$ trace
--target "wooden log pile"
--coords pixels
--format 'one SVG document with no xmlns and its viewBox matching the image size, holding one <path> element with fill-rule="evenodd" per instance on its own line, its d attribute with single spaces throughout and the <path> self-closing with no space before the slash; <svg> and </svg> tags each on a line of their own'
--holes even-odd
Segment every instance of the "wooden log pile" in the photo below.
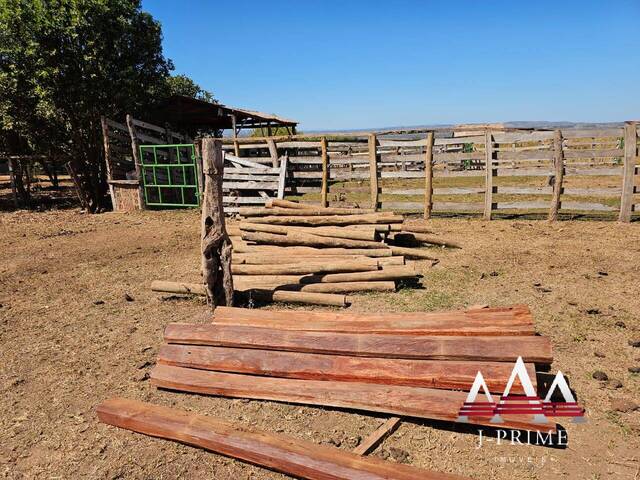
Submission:
<svg viewBox="0 0 640 480">
<path fill-rule="evenodd" d="M 488 388 L 499 395 L 503 392 L 517 358 L 522 357 L 535 388 L 536 382 L 535 365 L 548 366 L 553 359 L 549 338 L 534 335 L 533 319 L 528 306 L 518 306 L 429 313 L 365 314 L 322 312 L 265 311 L 218 306 L 210 324 L 168 324 L 164 334 L 164 342 L 150 380 L 157 387 L 200 394 L 346 408 L 443 421 L 455 421 L 478 371 L 482 372 Z M 555 424 L 533 424 L 533 418 L 505 415 L 502 428 L 554 431 Z M 489 417 L 469 417 L 470 423 L 491 426 Z M 512 388 L 512 393 L 523 394 L 522 386 L 517 381 Z"/>
<path fill-rule="evenodd" d="M 362 209 L 313 207 L 285 200 L 268 200 L 264 208 L 240 208 L 239 213 L 244 217 L 238 226 L 230 228 L 234 249 L 232 268 L 236 290 L 252 293 L 257 290 L 264 292 L 293 291 L 322 294 L 342 294 L 364 291 L 395 291 L 399 281 L 414 285 L 418 278 L 415 267 L 407 264 L 406 259 L 426 260 L 434 264 L 438 262 L 432 252 L 418 247 L 429 245 L 459 248 L 458 244 L 428 233 L 423 224 L 408 223 L 398 214 Z"/>
</svg>

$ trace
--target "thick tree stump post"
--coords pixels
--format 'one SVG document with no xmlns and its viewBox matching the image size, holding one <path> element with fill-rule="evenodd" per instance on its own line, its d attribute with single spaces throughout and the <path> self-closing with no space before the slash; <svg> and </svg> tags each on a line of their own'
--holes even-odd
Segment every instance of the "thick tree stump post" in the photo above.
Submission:
<svg viewBox="0 0 640 480">
<path fill-rule="evenodd" d="M 433 156 L 434 132 L 428 132 L 427 139 L 425 159 L 425 186 L 424 209 L 424 219 L 429 219 L 431 216 L 433 205 Z"/>
<path fill-rule="evenodd" d="M 564 168 L 563 137 L 560 129 L 554 131 L 554 155 L 553 159 L 554 163 L 554 172 L 553 194 L 548 219 L 550 221 L 556 221 L 558 218 L 558 214 L 561 204 L 561 195 L 563 186 Z"/>
<path fill-rule="evenodd" d="M 223 191 L 222 187 L 224 167 L 224 159 L 221 142 L 214 138 L 203 138 L 202 143 L 203 172 L 205 179 L 205 184 L 202 205 L 202 238 L 201 242 L 202 258 L 202 270 L 208 304 L 214 307 L 218 305 L 232 306 L 234 290 L 231 270 L 232 250 L 232 244 L 226 230 L 223 206 Z"/>
</svg>

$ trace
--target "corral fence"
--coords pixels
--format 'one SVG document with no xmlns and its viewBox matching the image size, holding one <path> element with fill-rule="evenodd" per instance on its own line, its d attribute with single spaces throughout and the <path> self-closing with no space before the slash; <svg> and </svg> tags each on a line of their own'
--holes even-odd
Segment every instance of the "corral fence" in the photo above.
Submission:
<svg viewBox="0 0 640 480">
<path fill-rule="evenodd" d="M 543 213 L 554 219 L 560 213 L 614 214 L 622 221 L 628 221 L 640 207 L 640 191 L 638 185 L 638 123 L 626 122 L 623 127 L 590 129 L 564 128 L 555 130 L 490 128 L 459 131 L 448 129 L 391 131 L 386 132 L 222 139 L 228 166 L 224 184 L 226 209 L 231 212 L 242 206 L 264 203 L 265 198 L 289 198 L 325 206 L 348 206 L 421 213 L 427 218 L 434 212 L 478 214 L 489 220 L 495 213 Z"/>
</svg>

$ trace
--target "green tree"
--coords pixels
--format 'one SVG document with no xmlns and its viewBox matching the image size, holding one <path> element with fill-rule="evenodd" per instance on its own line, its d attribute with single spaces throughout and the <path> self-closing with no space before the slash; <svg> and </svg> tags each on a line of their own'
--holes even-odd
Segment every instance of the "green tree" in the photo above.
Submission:
<svg viewBox="0 0 640 480">
<path fill-rule="evenodd" d="M 162 38 L 160 24 L 142 10 L 140 0 L 1 0 L 0 5 L 0 136 L 5 139 L 0 149 L 12 152 L 20 142 L 24 151 L 26 142 L 30 151 L 66 155 L 83 206 L 93 213 L 108 207 L 107 190 L 100 125 L 100 115 L 121 119 L 127 113 L 144 116 L 154 103 L 168 94 L 168 76 L 174 65 L 163 55 L 161 43 Z"/>
<path fill-rule="evenodd" d="M 203 89 L 190 78 L 185 75 L 180 74 L 178 75 L 173 75 L 167 78 L 167 82 L 170 95 L 182 95 L 191 97 L 211 103 L 218 103 L 215 99 L 213 93 Z"/>
</svg>

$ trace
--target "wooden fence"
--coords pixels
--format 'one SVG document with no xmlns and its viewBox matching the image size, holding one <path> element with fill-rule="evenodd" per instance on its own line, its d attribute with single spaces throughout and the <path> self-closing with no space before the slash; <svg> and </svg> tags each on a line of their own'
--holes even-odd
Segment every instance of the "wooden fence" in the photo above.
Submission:
<svg viewBox="0 0 640 480">
<path fill-rule="evenodd" d="M 231 207 L 249 203 L 262 203 L 268 189 L 278 195 L 327 206 L 351 206 L 421 213 L 427 218 L 434 212 L 462 212 L 475 213 L 489 220 L 495 212 L 520 214 L 545 212 L 552 220 L 560 213 L 606 213 L 617 216 L 622 221 L 630 221 L 632 214 L 640 209 L 640 187 L 636 186 L 638 175 L 638 126 L 634 121 L 617 128 L 541 130 L 493 129 L 459 132 L 449 129 L 340 135 L 271 137 L 222 139 L 227 158 L 251 163 L 253 170 L 245 172 L 256 177 L 242 179 L 251 183 L 251 190 L 266 193 L 260 197 L 247 197 L 245 187 L 236 182 L 233 198 L 227 198 Z M 225 172 L 225 183 L 233 181 Z"/>
</svg>

